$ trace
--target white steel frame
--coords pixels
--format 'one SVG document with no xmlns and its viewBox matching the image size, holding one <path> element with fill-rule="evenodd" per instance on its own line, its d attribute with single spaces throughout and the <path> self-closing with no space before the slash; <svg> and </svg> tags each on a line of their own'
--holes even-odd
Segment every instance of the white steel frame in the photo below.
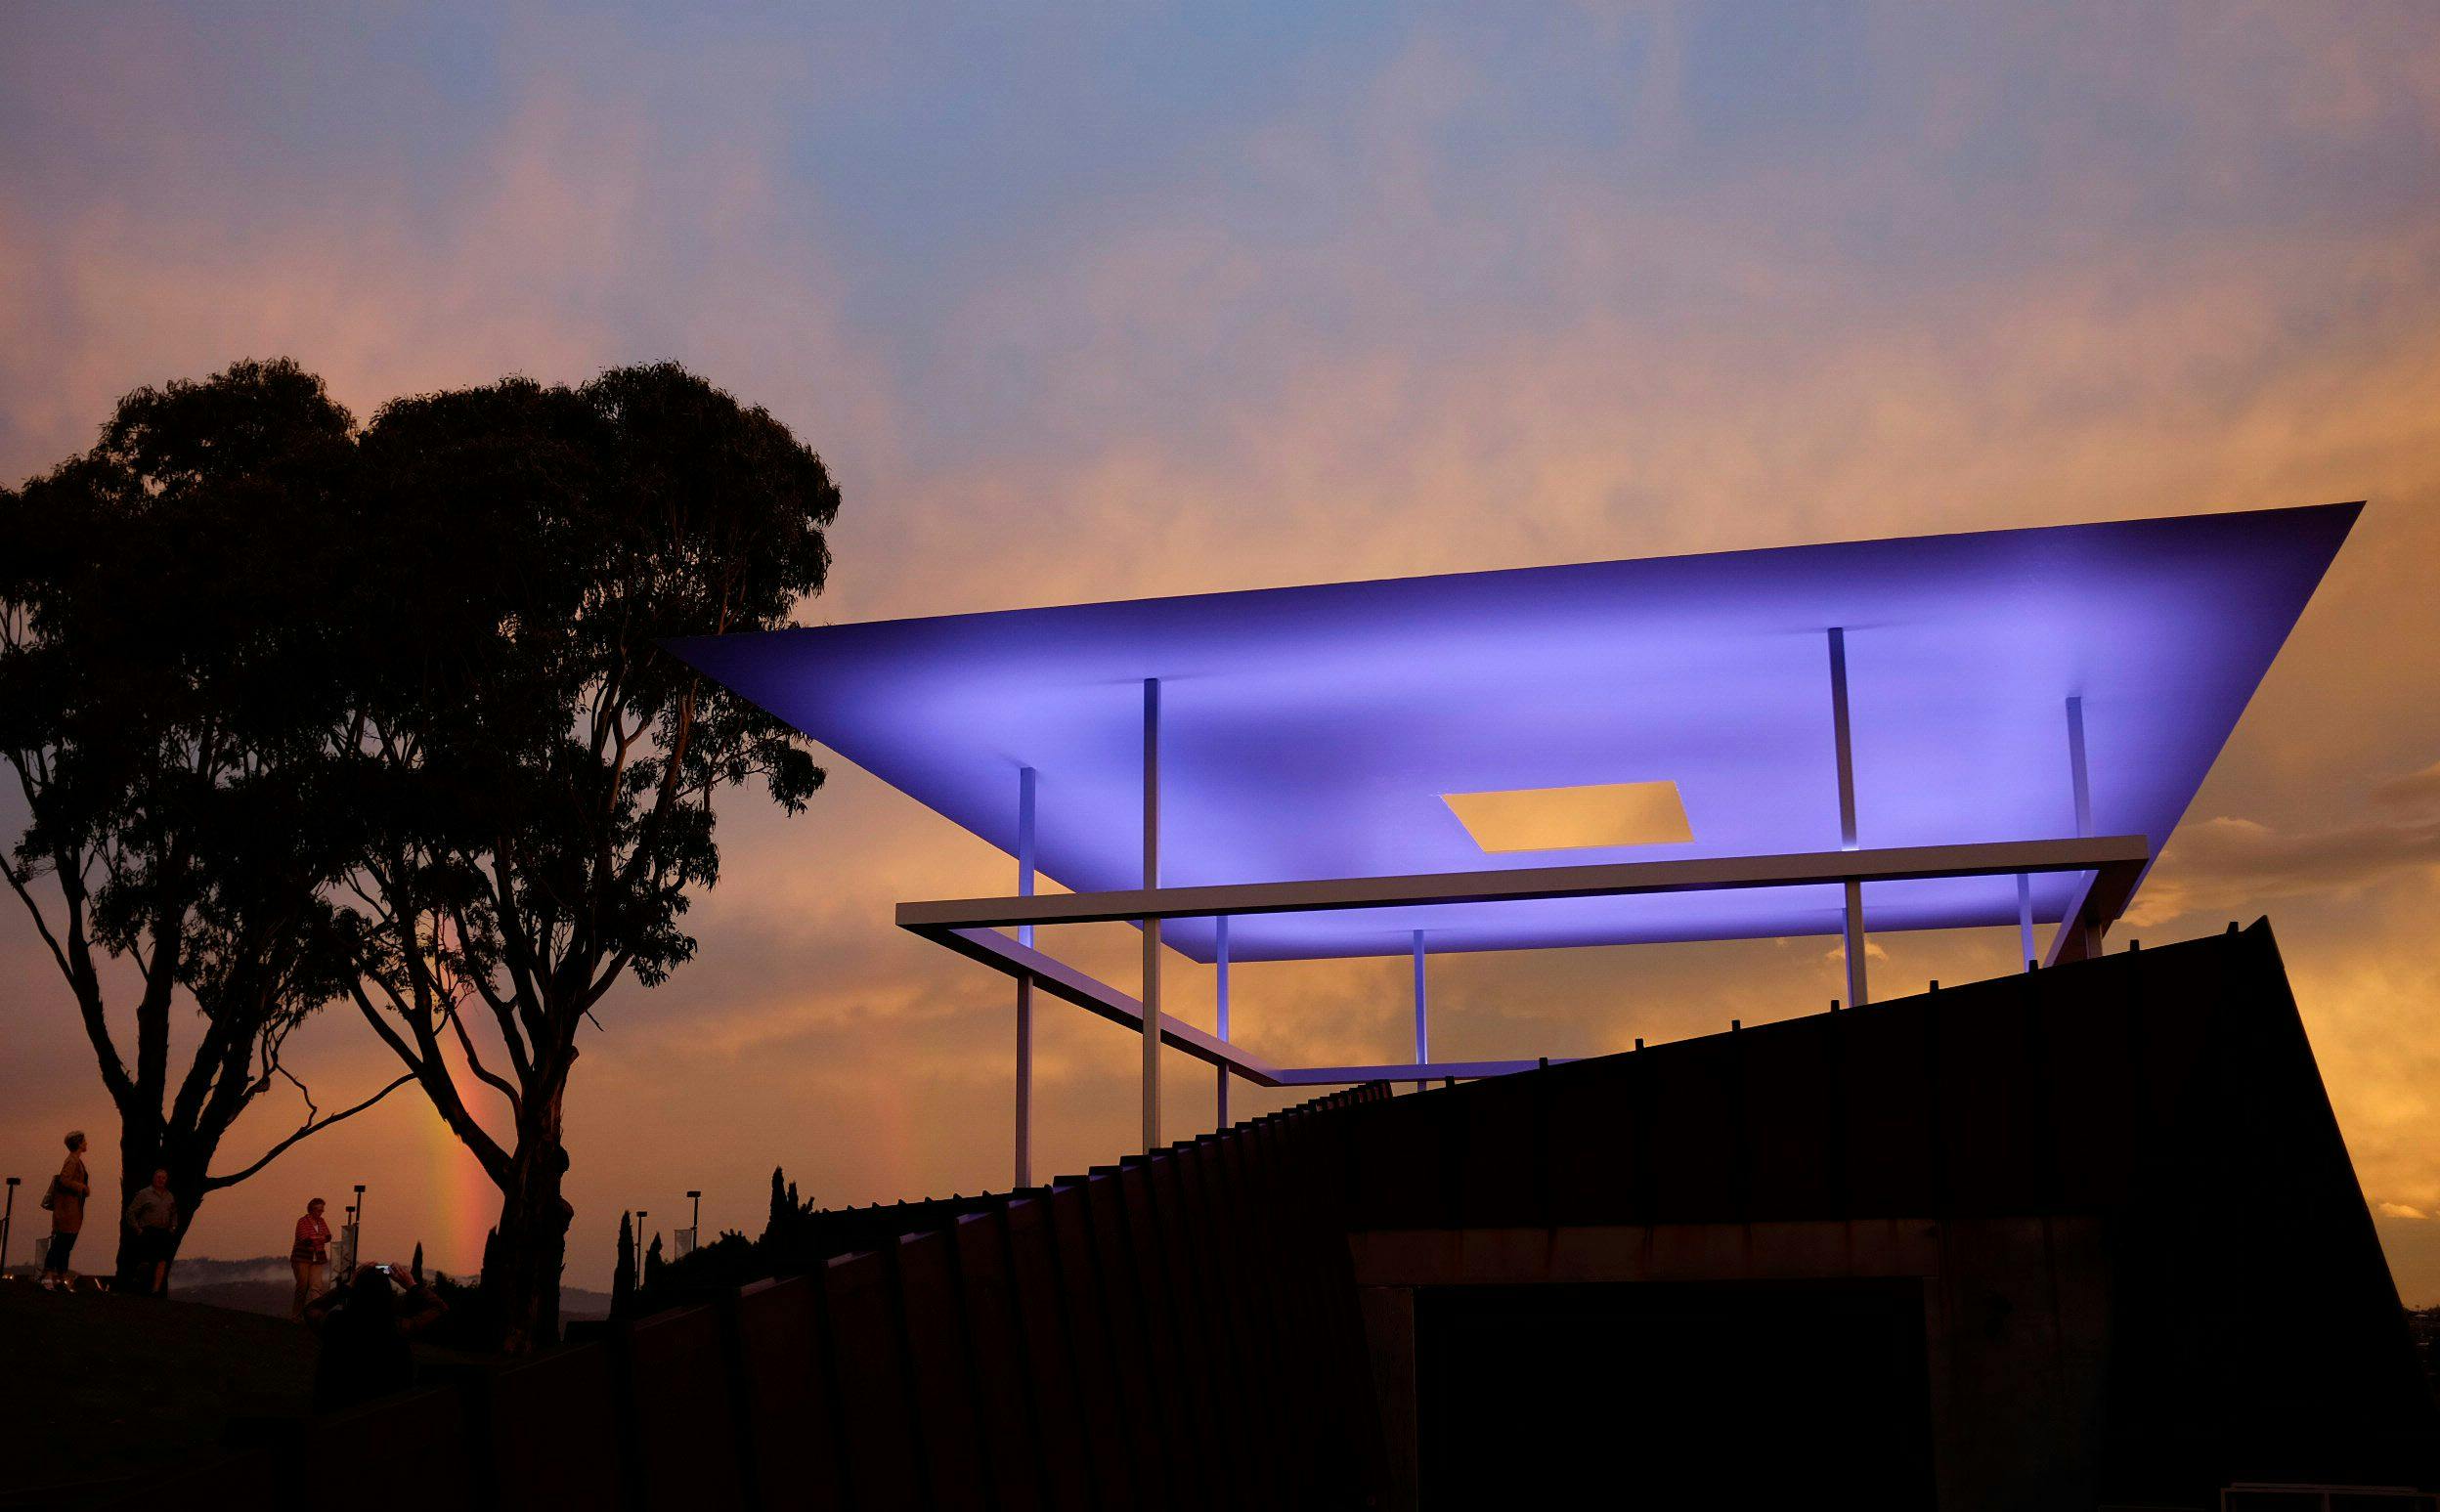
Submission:
<svg viewBox="0 0 2440 1512">
<path fill-rule="evenodd" d="M 2146 836 L 2093 837 L 2082 699 L 2065 701 L 2075 839 L 1863 849 L 1858 843 L 1845 630 L 1834 626 L 1827 633 L 1842 848 L 1833 852 L 1554 866 L 1350 879 L 1163 887 L 1160 881 L 1160 679 L 1143 681 L 1143 886 L 1133 889 L 1042 896 L 1035 893 L 1036 771 L 1020 769 L 1017 894 L 1008 896 L 900 903 L 898 926 L 1006 973 L 1017 981 L 1016 1182 L 1030 1186 L 1032 1006 L 1038 990 L 1136 1030 L 1141 1035 L 1142 1148 L 1158 1146 L 1161 1115 L 1159 1054 L 1163 1044 L 1215 1065 L 1219 1122 L 1227 1124 L 1231 1075 L 1270 1088 L 1497 1076 L 1546 1063 L 1536 1059 L 1433 1061 L 1428 1053 L 1424 930 L 1413 931 L 1414 1058 L 1406 1063 L 1280 1067 L 1252 1056 L 1230 1040 L 1229 920 L 1238 915 L 1508 902 L 1839 884 L 1843 888 L 1842 937 L 1850 1002 L 1867 1003 L 1863 886 L 1872 882 L 2013 875 L 2021 948 L 2030 968 L 2034 944 L 2029 878 L 2042 873 L 2079 873 L 2081 886 L 2049 944 L 2045 966 L 2098 955 L 2104 932 L 2123 912 L 2152 858 Z M 1218 1033 L 1207 1033 L 1161 1011 L 1161 924 L 1169 918 L 1214 919 Z M 1124 921 L 1142 928 L 1141 992 L 1131 997 L 1034 947 L 1038 926 Z"/>
<path fill-rule="evenodd" d="M 895 910 L 898 926 L 1018 978 L 1027 1006 L 1034 991 L 1068 1001 L 1143 1034 L 1147 1136 L 1157 1135 L 1158 1086 L 1157 1044 L 1168 1045 L 1262 1087 L 1343 1085 L 1373 1081 L 1486 1077 L 1534 1067 L 1538 1059 L 1294 1067 L 1276 1067 L 1223 1038 L 1159 1012 L 1158 923 L 1165 919 L 1771 887 L 1838 883 L 1854 894 L 1867 883 L 1979 876 L 2023 876 L 2061 872 L 2086 874 L 2079 899 L 2052 944 L 2051 964 L 2080 959 L 2124 907 L 2151 857 L 2144 836 L 2113 837 L 1670 861 L 1615 863 L 1320 881 L 1144 888 L 1116 891 L 906 902 Z M 1132 997 L 1005 932 L 1047 925 L 1143 921 L 1147 992 Z M 1020 1109 L 1030 1109 L 1030 1090 L 1020 1084 Z M 1850 914 L 1850 938 L 1861 935 L 1860 919 Z"/>
</svg>

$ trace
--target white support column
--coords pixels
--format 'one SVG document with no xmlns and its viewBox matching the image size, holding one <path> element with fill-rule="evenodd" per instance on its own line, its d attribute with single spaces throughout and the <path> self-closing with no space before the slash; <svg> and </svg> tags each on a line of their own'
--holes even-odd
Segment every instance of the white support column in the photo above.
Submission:
<svg viewBox="0 0 2440 1512">
<path fill-rule="evenodd" d="M 2077 839 L 2088 838 L 2092 835 L 2091 804 L 2083 705 L 2081 696 L 2070 696 L 2065 700 L 2071 786 Z M 2079 928 L 2085 931 L 2085 956 L 2089 958 L 2100 954 L 2100 939 L 2091 926 L 2081 920 L 2062 920 L 2061 929 Z"/>
<path fill-rule="evenodd" d="M 1027 973 L 1017 976 L 1016 1017 L 1017 1021 L 1014 1183 L 1020 1188 L 1030 1187 L 1030 1155 L 1033 978 Z M 1036 771 L 1028 765 L 1019 771 L 1018 874 L 1019 896 L 1032 896 L 1035 888 L 1035 842 Z M 1031 925 L 1019 926 L 1018 942 L 1030 947 L 1035 932 Z"/>
<path fill-rule="evenodd" d="M 1851 851 L 1858 849 L 1858 837 L 1844 627 L 1832 627 L 1828 632 L 1842 848 Z M 1861 883 L 1851 879 L 1845 883 L 1843 945 L 1850 1007 L 1861 1007 L 1868 1003 Z"/>
<path fill-rule="evenodd" d="M 1230 1040 L 1231 1024 L 1229 915 L 1215 917 L 1215 955 L 1216 1037 L 1225 1044 Z M 1217 1128 L 1224 1131 L 1230 1126 L 1230 1067 L 1224 1063 L 1217 1065 L 1216 1108 Z"/>
<path fill-rule="evenodd" d="M 2028 873 L 2018 873 L 2016 879 L 2021 949 L 2018 970 L 2024 970 L 2036 959 L 2034 928 Z"/>
<path fill-rule="evenodd" d="M 1158 1147 L 1160 1121 L 1159 1057 L 1160 1053 L 1160 976 L 1161 920 L 1142 920 L 1142 1126 L 1143 1147 L 1147 1153 Z M 1148 890 L 1159 887 L 1159 774 L 1160 682 L 1156 677 L 1144 680 L 1143 728 L 1143 886 Z"/>
<path fill-rule="evenodd" d="M 2079 695 L 2066 699 L 2066 710 L 2072 793 L 2077 838 L 2088 838 L 2091 833 L 2091 805 L 2082 699 Z"/>
<path fill-rule="evenodd" d="M 1426 961 L 1423 929 L 1415 929 L 1413 934 L 1414 1063 L 1420 1065 L 1429 1062 L 1427 1015 Z M 1416 1091 L 1421 1092 L 1428 1087 L 1427 1081 L 1419 1080 L 1415 1084 Z"/>
</svg>

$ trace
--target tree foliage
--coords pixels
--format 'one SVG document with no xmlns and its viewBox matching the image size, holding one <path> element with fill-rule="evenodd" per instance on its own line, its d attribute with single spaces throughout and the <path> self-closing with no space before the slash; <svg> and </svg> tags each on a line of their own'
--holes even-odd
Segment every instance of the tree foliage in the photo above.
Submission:
<svg viewBox="0 0 2440 1512">
<path fill-rule="evenodd" d="M 610 1307 L 612 1318 L 624 1318 L 632 1311 L 635 1276 L 635 1237 L 632 1212 L 622 1212 L 618 1235 Z"/>
<path fill-rule="evenodd" d="M 767 713 L 702 681 L 661 646 L 666 639 L 777 627 L 825 583 L 838 492 L 820 458 L 775 419 L 672 364 L 613 369 L 575 389 L 520 380 L 393 401 L 361 433 L 310 373 L 279 361 L 128 395 L 93 451 L 0 499 L 0 744 L 34 815 L 7 855 L 7 881 L 31 913 L 78 1010 L 120 1115 L 126 1180 L 167 1164 L 187 1214 L 210 1188 L 249 1174 L 206 1169 L 236 1114 L 284 1074 L 280 1052 L 300 1021 L 336 996 L 354 1008 L 503 1194 L 484 1277 L 513 1349 L 552 1337 L 568 1222 L 562 1113 L 581 1032 L 622 978 L 655 986 L 693 956 L 689 898 L 719 880 L 715 799 L 749 782 L 794 814 L 824 780 L 801 738 Z M 171 1003 L 183 992 L 203 1026 L 192 1065 L 170 1075 Z M 135 966 L 132 1046 L 106 998 L 104 957 Z M 271 1153 L 331 1121 L 308 1097 L 305 1123 Z"/>
<path fill-rule="evenodd" d="M 799 736 L 771 715 L 700 679 L 660 646 L 667 638 L 776 627 L 825 582 L 838 493 L 820 459 L 762 410 L 747 408 L 675 364 L 613 370 L 575 390 L 521 381 L 394 402 L 377 414 L 359 448 L 367 536 L 414 591 L 377 667 L 359 673 L 360 699 L 331 728 L 331 746 L 367 830 L 346 920 L 362 969 L 349 990 L 360 1010 L 504 1194 L 501 1247 L 513 1348 L 550 1336 L 568 1214 L 560 1194 L 563 1101 L 581 1031 L 620 978 L 656 985 L 694 954 L 684 922 L 691 894 L 718 882 L 715 801 L 724 789 L 755 782 L 788 813 L 800 811 L 824 779 Z M 499 1135 L 470 1102 L 456 1069 L 498 1100 L 512 1133 Z"/>
<path fill-rule="evenodd" d="M 30 816 L 0 863 L 68 991 L 121 1121 L 122 1198 L 166 1166 L 185 1224 L 211 1190 L 248 1176 L 300 1138 L 368 1104 L 324 1117 L 309 1093 L 299 1129 L 243 1168 L 212 1171 L 221 1142 L 246 1107 L 288 1074 L 282 1056 L 290 1034 L 348 981 L 344 920 L 323 890 L 343 866 L 347 838 L 327 823 L 321 731 L 345 701 L 343 648 L 330 612 L 326 542 L 351 484 L 352 421 L 314 376 L 285 362 L 245 362 L 206 380 L 140 389 L 122 399 L 93 449 L 0 499 L 0 747 Z M 175 1033 L 178 1011 L 192 1010 L 194 1033 Z M 105 969 L 112 956 L 133 966 L 128 979 Z"/>
</svg>

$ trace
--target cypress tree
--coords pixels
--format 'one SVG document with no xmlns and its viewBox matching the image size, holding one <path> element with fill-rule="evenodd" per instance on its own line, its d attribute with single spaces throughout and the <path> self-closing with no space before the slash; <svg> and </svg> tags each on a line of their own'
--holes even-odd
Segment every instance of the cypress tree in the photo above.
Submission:
<svg viewBox="0 0 2440 1512">
<path fill-rule="evenodd" d="M 634 1281 L 635 1250 L 632 1214 L 623 1212 L 619 1231 L 616 1270 L 613 1276 L 611 1310 L 612 1318 L 624 1318 L 632 1311 Z"/>
</svg>

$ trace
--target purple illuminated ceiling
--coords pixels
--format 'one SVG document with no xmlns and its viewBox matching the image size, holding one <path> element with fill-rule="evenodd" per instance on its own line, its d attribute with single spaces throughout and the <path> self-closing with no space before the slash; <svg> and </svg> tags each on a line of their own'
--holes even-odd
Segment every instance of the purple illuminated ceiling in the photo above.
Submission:
<svg viewBox="0 0 2440 1512">
<path fill-rule="evenodd" d="M 1020 767 L 1037 769 L 1040 873 L 1075 891 L 1139 886 L 1142 679 L 1162 678 L 1162 882 L 1168 886 L 1502 869 L 1548 864 L 1836 850 L 1840 842 L 1825 629 L 1846 626 L 1862 847 L 2062 838 L 2075 834 L 2063 703 L 2083 699 L 2095 833 L 2168 837 L 2354 521 L 2358 505 L 2341 505 L 1393 580 L 829 626 L 676 642 L 678 655 L 850 760 L 1003 849 L 1015 851 Z M 1420 928 L 1433 951 L 1838 932 L 1839 889 L 1812 888 L 1240 918 L 1231 925 L 1232 956 L 1247 960 L 1401 953 Z M 1691 842 L 1541 852 L 1484 852 L 1440 795 L 1663 780 L 1678 785 Z M 2014 879 L 2002 878 L 1876 884 L 1864 898 L 1872 929 L 2013 924 Z M 1209 921 L 1168 924 L 1165 940 L 1198 960 L 1212 959 Z M 2070 903 L 2075 878 L 2035 879 L 2036 916 L 2054 922 Z M 977 878 L 973 892 L 1015 891 L 1013 874 Z"/>
</svg>

